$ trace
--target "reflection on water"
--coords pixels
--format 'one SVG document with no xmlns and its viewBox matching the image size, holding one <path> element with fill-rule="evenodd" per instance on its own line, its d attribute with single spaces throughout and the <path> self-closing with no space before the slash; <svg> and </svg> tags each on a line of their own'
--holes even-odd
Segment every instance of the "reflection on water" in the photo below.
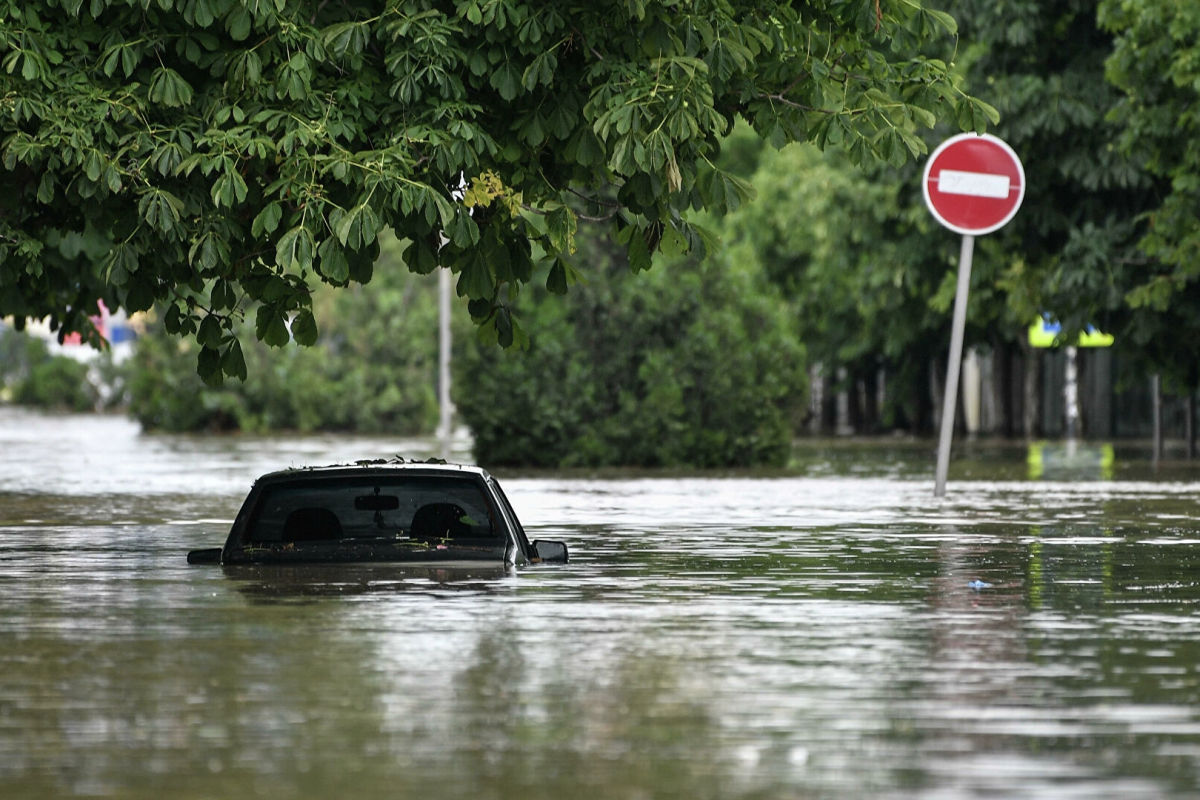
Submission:
<svg viewBox="0 0 1200 800">
<path fill-rule="evenodd" d="M 1157 475 L 1115 454 L 1109 473 L 1078 482 L 1046 472 L 1031 479 L 1025 448 L 968 449 L 953 466 L 947 499 L 933 500 L 930 448 L 817 445 L 801 453 L 792 472 L 767 476 L 611 477 L 500 476 L 532 536 L 568 541 L 572 564 L 485 572 L 387 565 L 223 568 L 186 566 L 186 550 L 217 545 L 255 475 L 281 466 L 429 453 L 429 441 L 145 437 L 123 419 L 48 418 L 0 408 L 0 786 L 4 797 L 565 797 L 793 798 L 854 797 L 1185 798 L 1200 793 L 1200 532 L 1194 506 L 1198 485 L 1185 465 Z"/>
<path fill-rule="evenodd" d="M 241 565 L 220 567 L 226 577 L 247 598 L 269 601 L 331 596 L 346 596 L 373 593 L 418 593 L 430 598 L 453 596 L 457 597 L 472 593 L 497 593 L 506 585 L 502 579 L 515 576 L 515 568 L 510 565 L 482 566 L 475 564 L 436 566 L 409 564 L 398 570 L 395 564 L 299 564 L 295 565 Z"/>
</svg>

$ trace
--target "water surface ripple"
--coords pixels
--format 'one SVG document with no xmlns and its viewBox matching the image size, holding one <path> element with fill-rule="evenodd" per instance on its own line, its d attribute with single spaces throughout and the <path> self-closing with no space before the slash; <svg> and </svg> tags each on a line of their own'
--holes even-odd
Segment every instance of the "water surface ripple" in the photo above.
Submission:
<svg viewBox="0 0 1200 800">
<path fill-rule="evenodd" d="M 435 451 L 427 440 L 146 436 L 121 418 L 50 417 L 0 407 L 0 796 L 9 797 L 209 798 L 213 797 L 730 798 L 1189 798 L 1200 793 L 1200 539 L 1192 469 L 1178 464 L 1169 477 L 1135 468 L 1030 478 L 1022 454 L 977 447 L 954 462 L 947 499 L 932 499 L 932 457 L 926 448 L 803 451 L 793 469 L 768 475 L 499 475 L 532 536 L 567 540 L 574 559 L 566 566 L 464 571 L 373 566 L 220 569 L 186 566 L 187 549 L 218 545 L 254 476 L 280 467 Z"/>
</svg>

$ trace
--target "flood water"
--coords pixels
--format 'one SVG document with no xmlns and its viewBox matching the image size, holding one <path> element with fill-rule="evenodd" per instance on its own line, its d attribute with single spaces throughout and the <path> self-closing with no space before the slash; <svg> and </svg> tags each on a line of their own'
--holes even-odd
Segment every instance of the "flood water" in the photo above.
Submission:
<svg viewBox="0 0 1200 800">
<path fill-rule="evenodd" d="M 928 445 L 800 445 L 793 469 L 768 475 L 498 475 L 532 537 L 565 540 L 573 553 L 569 565 L 469 572 L 391 567 L 231 568 L 187 566 L 187 549 L 218 546 L 254 476 L 276 468 L 432 452 L 432 442 L 376 439 L 145 436 L 123 418 L 50 417 L 0 407 L 0 796 L 7 798 L 782 798 L 1186 798 L 1200 794 L 1200 470 L 1181 464 L 1156 470 L 1122 450 L 957 446 L 946 499 L 933 500 L 933 451 Z"/>
</svg>

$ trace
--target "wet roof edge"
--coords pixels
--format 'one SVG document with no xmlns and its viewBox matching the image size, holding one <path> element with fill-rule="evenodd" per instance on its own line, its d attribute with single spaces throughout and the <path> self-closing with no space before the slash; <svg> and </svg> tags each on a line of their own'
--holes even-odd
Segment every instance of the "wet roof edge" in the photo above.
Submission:
<svg viewBox="0 0 1200 800">
<path fill-rule="evenodd" d="M 438 459 L 423 461 L 409 461 L 402 459 L 380 459 L 376 460 L 362 460 L 349 463 L 337 464 L 290 467 L 261 475 L 258 480 L 293 477 L 309 474 L 327 474 L 343 472 L 350 474 L 362 471 L 405 472 L 462 472 L 481 475 L 488 475 L 487 471 L 477 465 L 455 464 Z"/>
</svg>

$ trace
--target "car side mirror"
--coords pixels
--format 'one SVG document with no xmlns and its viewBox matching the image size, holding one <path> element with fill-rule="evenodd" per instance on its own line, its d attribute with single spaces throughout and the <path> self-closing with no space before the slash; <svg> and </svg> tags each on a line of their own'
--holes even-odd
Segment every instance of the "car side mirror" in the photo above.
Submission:
<svg viewBox="0 0 1200 800">
<path fill-rule="evenodd" d="M 568 550 L 565 543 L 557 541 L 540 540 L 536 540 L 532 542 L 534 561 L 561 563 L 568 563 Z"/>
<path fill-rule="evenodd" d="M 190 551 L 187 555 L 187 563 L 195 565 L 204 564 L 219 564 L 221 559 L 222 551 L 222 547 Z"/>
</svg>

